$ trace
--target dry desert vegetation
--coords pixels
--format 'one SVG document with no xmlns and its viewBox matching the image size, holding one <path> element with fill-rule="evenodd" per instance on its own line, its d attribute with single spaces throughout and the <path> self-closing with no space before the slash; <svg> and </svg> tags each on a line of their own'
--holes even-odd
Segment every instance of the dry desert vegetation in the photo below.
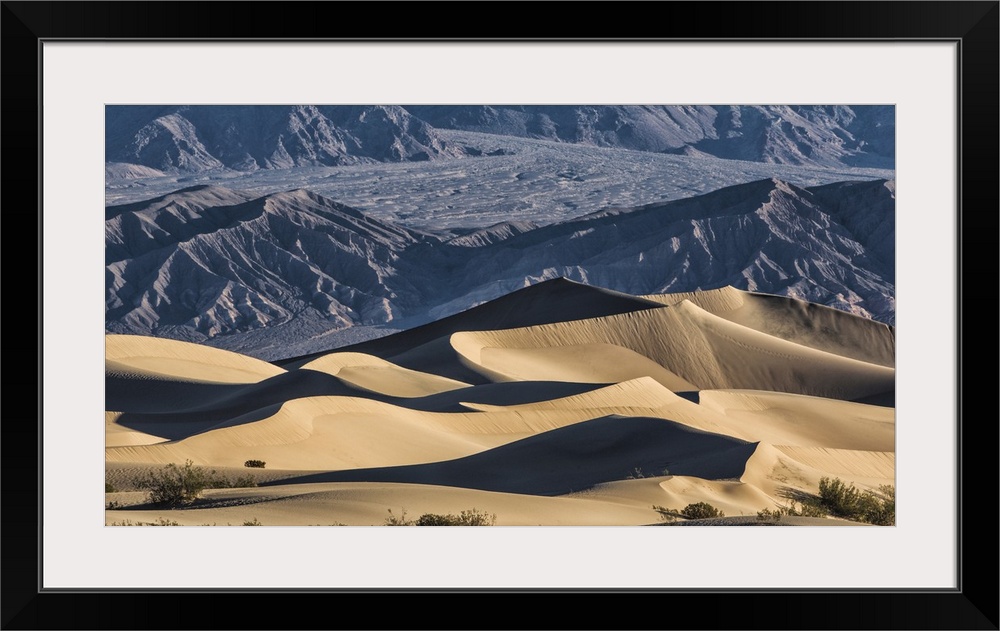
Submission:
<svg viewBox="0 0 1000 631">
<path fill-rule="evenodd" d="M 440 525 L 557 526 L 730 525 L 825 525 L 892 524 L 894 516 L 894 331 L 891 326 L 818 305 L 730 288 L 679 294 L 631 296 L 559 279 L 535 285 L 437 322 L 344 349 L 272 363 L 198 344 L 134 335 L 106 335 L 106 525 L 331 526 Z M 509 328 L 504 322 L 533 323 Z"/>
</svg>

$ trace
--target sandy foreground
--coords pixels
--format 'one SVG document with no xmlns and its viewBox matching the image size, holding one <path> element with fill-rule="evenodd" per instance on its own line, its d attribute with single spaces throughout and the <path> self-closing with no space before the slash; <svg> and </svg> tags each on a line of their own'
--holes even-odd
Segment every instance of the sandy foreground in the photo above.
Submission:
<svg viewBox="0 0 1000 631">
<path fill-rule="evenodd" d="M 106 524 L 318 526 L 381 526 L 390 518 L 475 511 L 493 516 L 498 526 L 636 526 L 665 524 L 658 507 L 676 510 L 704 501 L 726 513 L 721 520 L 672 520 L 687 525 L 855 525 L 839 519 L 785 516 L 776 522 L 761 522 L 756 515 L 816 494 L 821 478 L 838 478 L 863 490 L 895 484 L 894 333 L 892 327 L 816 305 L 728 288 L 694 293 L 628 297 L 562 281 L 521 290 L 518 327 L 503 326 L 510 296 L 434 324 L 339 351 L 273 363 L 190 343 L 141 336 L 106 335 Z M 150 503 L 144 485 L 145 476 L 190 460 L 232 488 L 206 488 L 194 502 L 173 508 Z M 567 290 L 604 316 L 579 318 L 561 306 Z M 247 460 L 265 461 L 265 468 L 245 468 Z"/>
</svg>

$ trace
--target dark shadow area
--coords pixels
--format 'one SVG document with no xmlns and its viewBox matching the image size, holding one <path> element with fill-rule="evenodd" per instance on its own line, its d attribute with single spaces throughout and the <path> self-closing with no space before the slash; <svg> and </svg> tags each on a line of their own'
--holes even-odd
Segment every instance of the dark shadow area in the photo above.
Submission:
<svg viewBox="0 0 1000 631">
<path fill-rule="evenodd" d="M 230 419 L 219 419 L 210 415 L 200 416 L 196 413 L 187 413 L 180 415 L 123 413 L 116 422 L 122 426 L 173 441 L 180 440 L 223 426 L 234 426 L 263 420 L 277 413 L 281 406 L 281 402 L 255 409 Z"/>
<path fill-rule="evenodd" d="M 854 402 L 878 406 L 895 408 L 895 390 L 890 391 L 855 399 Z"/>
<path fill-rule="evenodd" d="M 700 391 L 680 391 L 675 393 L 676 395 L 682 398 L 692 402 L 696 404 L 700 404 Z"/>
<path fill-rule="evenodd" d="M 392 397 L 349 387 L 336 377 L 307 369 L 298 369 L 254 384 L 233 386 L 108 377 L 107 409 L 119 410 L 126 406 L 134 410 L 123 413 L 116 421 L 119 425 L 170 440 L 179 440 L 221 426 L 233 426 L 262 420 L 276 413 L 282 404 L 292 399 L 320 396 L 347 396 L 364 398 L 419 411 L 436 412 L 470 412 L 463 402 L 493 405 L 520 405 L 572 396 L 601 388 L 608 384 L 557 382 L 514 382 L 473 386 L 417 398 Z M 178 411 L 162 412 L 178 401 L 200 401 L 200 405 L 185 408 L 182 403 Z"/>
<path fill-rule="evenodd" d="M 819 497 L 815 495 L 787 486 L 782 486 L 777 489 L 776 493 L 779 497 L 799 503 L 814 503 L 819 502 Z"/>
<path fill-rule="evenodd" d="M 391 403 L 410 409 L 433 412 L 470 412 L 469 408 L 462 406 L 461 402 L 503 406 L 528 404 L 563 398 L 585 393 L 605 387 L 610 384 L 539 381 L 523 381 L 521 382 L 491 383 L 450 391 L 415 399 L 393 399 Z"/>
<path fill-rule="evenodd" d="M 547 496 L 555 496 L 586 489 L 602 483 L 638 477 L 653 477 L 670 474 L 692 476 L 713 480 L 738 478 L 744 473 L 746 462 L 756 449 L 756 444 L 720 435 L 698 431 L 674 422 L 655 418 L 608 416 L 564 427 L 464 458 L 429 464 L 337 471 L 286 479 L 261 485 L 331 482 L 385 482 L 438 485 L 501 492 Z"/>
<path fill-rule="evenodd" d="M 341 348 L 335 350 L 367 353 L 383 358 L 388 358 L 459 331 L 508 329 L 539 325 L 570 320 L 580 320 L 653 308 L 663 308 L 661 304 L 626 294 L 586 285 L 562 278 L 558 278 L 530 286 L 454 315 L 392 335 Z M 271 362 L 283 366 L 320 357 L 330 350 Z"/>
</svg>

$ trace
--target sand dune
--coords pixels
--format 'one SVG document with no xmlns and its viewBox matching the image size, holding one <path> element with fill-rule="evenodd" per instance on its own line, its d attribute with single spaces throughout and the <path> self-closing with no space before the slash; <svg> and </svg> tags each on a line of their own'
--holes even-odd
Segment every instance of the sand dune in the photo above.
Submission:
<svg viewBox="0 0 1000 631">
<path fill-rule="evenodd" d="M 816 447 L 803 447 L 783 445 L 776 445 L 778 450 L 800 463 L 825 472 L 834 476 L 849 478 L 864 486 L 876 486 L 880 484 L 894 484 L 895 470 L 895 454 L 891 451 L 876 451 L 835 449 Z"/>
<path fill-rule="evenodd" d="M 659 307 L 654 301 L 576 282 L 563 278 L 557 278 L 516 291 L 484 304 L 421 326 L 389 336 L 353 345 L 340 350 L 361 352 L 387 358 L 404 353 L 414 348 L 460 331 L 514 328 L 571 320 L 576 320 Z M 280 364 L 289 368 L 296 367 L 326 353 L 318 353 L 303 357 L 284 360 Z"/>
<path fill-rule="evenodd" d="M 457 513 L 473 508 L 497 514 L 497 525 L 646 525 L 662 523 L 654 505 L 677 509 L 706 501 L 741 521 L 815 493 L 822 477 L 837 477 L 864 489 L 895 483 L 895 409 L 857 401 L 890 401 L 894 395 L 894 333 L 891 327 L 800 301 L 727 289 L 637 298 L 567 282 L 529 288 L 438 322 L 346 349 L 274 364 L 195 344 L 135 336 L 107 335 L 105 441 L 109 475 L 123 490 L 105 496 L 126 507 L 106 511 L 106 522 L 170 520 L 185 525 L 239 525 L 252 519 L 267 525 L 382 525 L 389 514 Z M 132 490 L 151 469 L 188 460 L 204 468 L 252 474 L 259 487 L 205 490 L 196 503 L 183 509 L 146 505 L 144 493 Z M 245 469 L 247 460 L 265 460 L 267 469 Z"/>
<path fill-rule="evenodd" d="M 243 355 L 188 342 L 134 335 L 105 335 L 107 373 L 131 375 L 156 379 L 166 379 L 208 383 L 253 383 L 269 377 L 281 374 L 284 370 L 272 364 Z"/>
<path fill-rule="evenodd" d="M 583 346 L 591 352 L 583 357 L 596 375 L 606 371 L 611 374 L 618 370 L 619 352 L 608 350 L 615 346 L 625 348 L 653 361 L 700 389 L 734 388 L 771 390 L 850 400 L 892 390 L 894 386 L 894 371 L 890 368 L 840 356 L 765 334 L 713 315 L 689 301 L 683 301 L 673 307 L 647 310 L 571 323 L 562 323 L 502 331 L 463 332 L 452 335 L 452 344 L 469 367 L 485 375 L 506 378 L 512 349 L 571 349 Z"/>
<path fill-rule="evenodd" d="M 498 406 L 491 410 L 462 413 L 427 412 L 360 397 L 328 396 L 294 399 L 279 405 L 264 407 L 211 426 L 180 440 L 148 446 L 110 447 L 106 455 L 109 462 L 182 462 L 189 458 L 199 465 L 237 466 L 249 459 L 263 459 L 277 467 L 291 469 L 333 469 L 423 463 L 466 456 L 478 451 L 609 414 L 627 415 L 647 411 L 658 414 L 656 409 L 639 407 L 626 397 L 606 398 L 604 405 L 591 408 L 570 404 L 549 406 L 539 404 L 510 409 Z M 692 405 L 678 398 L 682 404 Z"/>
<path fill-rule="evenodd" d="M 112 411 L 105 411 L 105 417 L 106 421 L 105 428 L 105 443 L 107 447 L 112 447 L 134 445 L 144 445 L 162 442 L 167 439 L 156 435 L 151 434 L 123 425 L 118 422 L 123 413 Z"/>
<path fill-rule="evenodd" d="M 740 325 L 786 340 L 835 354 L 886 367 L 894 367 L 895 355 L 895 342 L 893 328 L 887 325 L 831 308 L 785 297 L 744 291 L 728 286 L 715 290 L 642 296 L 646 299 L 674 307 L 686 300 L 713 314 Z"/>
<path fill-rule="evenodd" d="M 755 440 L 763 440 L 776 444 L 860 450 L 893 451 L 895 438 L 894 411 L 890 408 L 845 401 L 774 392 L 730 390 L 704 390 L 699 393 L 701 407 L 722 413 L 728 420 L 727 426 L 735 433 L 753 436 Z"/>
<path fill-rule="evenodd" d="M 753 444 L 723 436 L 701 432 L 662 419 L 609 416 L 577 423 L 456 460 L 413 466 L 401 466 L 372 470 L 354 470 L 311 475 L 296 481 L 309 482 L 348 481 L 378 481 L 446 485 L 461 483 L 461 487 L 533 495 L 561 495 L 609 481 L 622 480 L 643 472 L 655 472 L 663 476 L 667 470 L 678 475 L 694 475 L 710 479 L 734 478 L 742 474 L 748 457 L 754 452 Z"/>
<path fill-rule="evenodd" d="M 496 516 L 496 526 L 631 526 L 657 523 L 658 515 L 650 503 L 625 503 L 604 498 L 552 497 L 524 495 L 428 485 L 359 482 L 302 484 L 236 490 L 220 489 L 206 492 L 206 499 L 214 502 L 205 507 L 167 511 L 157 510 L 108 510 L 107 522 L 154 522 L 161 518 L 177 521 L 181 525 L 242 525 L 243 521 L 257 520 L 264 526 L 382 526 L 389 515 L 414 519 L 425 513 L 458 515 L 461 511 L 473 509 Z"/>
<path fill-rule="evenodd" d="M 468 383 L 401 367 L 374 356 L 361 353 L 345 352 L 334 352 L 308 362 L 300 368 L 326 373 L 334 376 L 352 387 L 365 391 L 397 397 L 421 397 L 466 387 Z"/>
<path fill-rule="evenodd" d="M 452 344 L 465 365 L 494 381 L 536 380 L 543 378 L 580 382 L 609 383 L 649 376 L 672 390 L 697 390 L 695 386 L 653 361 L 629 349 L 611 344 L 596 343 L 563 345 L 539 348 L 503 348 L 484 346 L 476 343 L 480 338 L 472 334 L 460 334 L 453 335 Z"/>
</svg>

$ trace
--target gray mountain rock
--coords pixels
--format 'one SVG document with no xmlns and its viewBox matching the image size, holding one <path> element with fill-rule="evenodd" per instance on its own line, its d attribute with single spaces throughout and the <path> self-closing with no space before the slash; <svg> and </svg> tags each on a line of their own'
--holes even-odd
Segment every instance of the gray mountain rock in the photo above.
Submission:
<svg viewBox="0 0 1000 631">
<path fill-rule="evenodd" d="M 224 106 L 106 106 L 106 160 L 139 164 L 168 173 L 195 172 L 229 169 L 241 171 L 391 161 L 431 160 L 439 157 L 464 155 L 462 148 L 449 146 L 429 125 L 397 106 L 274 106 L 270 105 Z"/>
<path fill-rule="evenodd" d="M 752 106 L 612 105 L 461 105 L 457 106 L 406 106 L 407 110 L 436 127 L 640 150 L 794 165 L 894 168 L 895 148 L 894 106 L 786 106 L 756 105 Z"/>
<path fill-rule="evenodd" d="M 610 209 L 565 222 L 539 227 L 528 224 L 499 224 L 449 240 L 374 219 L 350 207 L 302 189 L 255 198 L 219 187 L 197 186 L 138 204 L 106 208 L 106 328 L 109 332 L 150 334 L 196 341 L 296 321 L 321 322 L 327 330 L 404 321 L 411 325 L 444 317 L 537 282 L 561 277 L 630 294 L 647 294 L 733 286 L 751 291 L 796 297 L 892 324 L 894 320 L 894 182 L 886 181 L 845 182 L 806 189 L 775 180 L 763 180 L 685 199 L 632 208 Z"/>
</svg>

